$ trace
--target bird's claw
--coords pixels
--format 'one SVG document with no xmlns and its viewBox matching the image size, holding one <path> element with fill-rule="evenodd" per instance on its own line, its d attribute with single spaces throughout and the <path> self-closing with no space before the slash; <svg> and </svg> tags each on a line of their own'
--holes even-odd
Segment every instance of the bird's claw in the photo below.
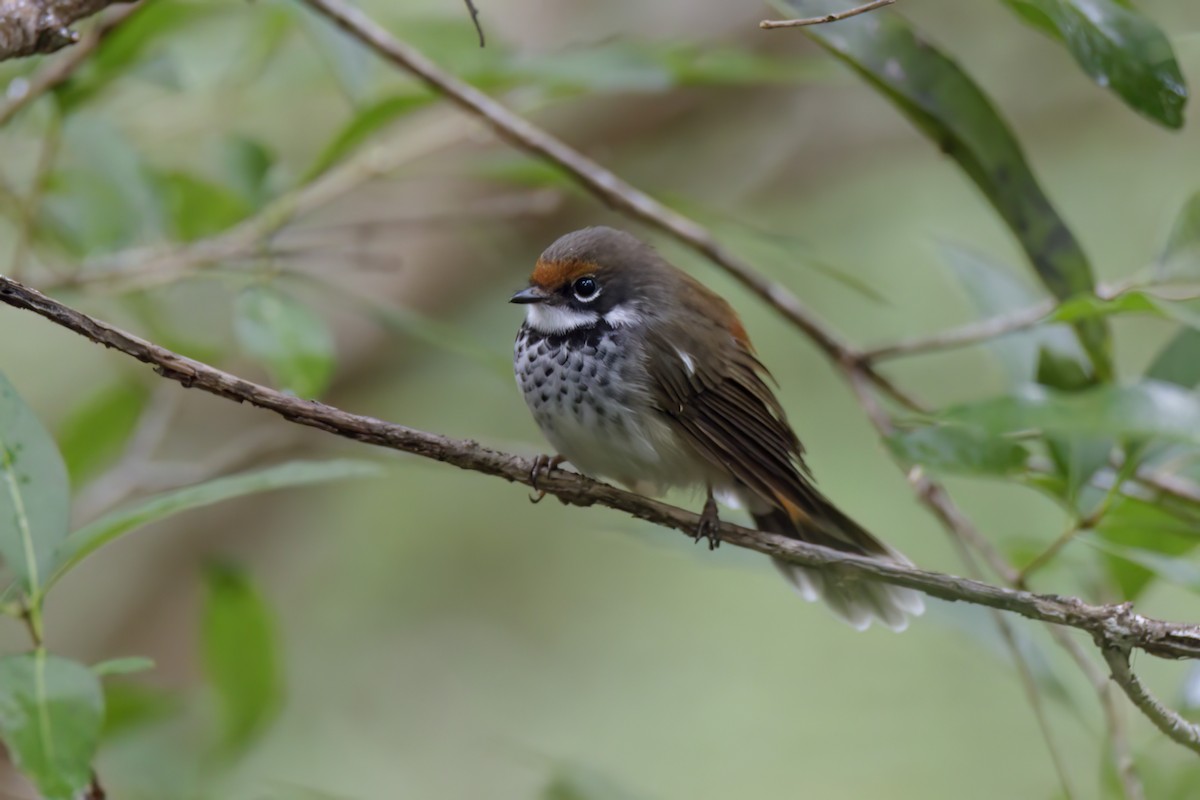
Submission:
<svg viewBox="0 0 1200 800">
<path fill-rule="evenodd" d="M 698 524 L 693 535 L 694 541 L 698 543 L 703 539 L 707 539 L 710 552 L 720 546 L 720 522 L 717 504 L 711 493 L 707 499 L 700 516 Z"/>
<path fill-rule="evenodd" d="M 530 502 L 535 504 L 540 502 L 546 495 L 546 491 L 538 488 L 539 475 L 549 475 L 555 468 L 566 460 L 562 455 L 551 455 L 541 454 L 535 458 L 530 473 L 530 484 L 536 493 L 529 495 Z"/>
</svg>

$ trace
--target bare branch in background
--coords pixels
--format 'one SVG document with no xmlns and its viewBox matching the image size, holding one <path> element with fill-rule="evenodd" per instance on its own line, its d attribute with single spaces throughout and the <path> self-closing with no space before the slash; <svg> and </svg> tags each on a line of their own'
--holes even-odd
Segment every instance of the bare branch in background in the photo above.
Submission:
<svg viewBox="0 0 1200 800">
<path fill-rule="evenodd" d="M 485 35 L 479 20 L 479 11 L 473 0 L 464 0 L 473 24 L 478 34 L 480 47 L 484 48 L 486 45 Z"/>
<path fill-rule="evenodd" d="M 33 312 L 88 339 L 153 366 L 160 376 L 223 398 L 269 410 L 294 423 L 322 430 L 349 439 L 420 456 L 531 486 L 533 460 L 497 451 L 468 440 L 459 440 L 352 413 L 270 389 L 166 349 L 93 318 L 6 277 L 0 276 L 0 302 Z M 839 552 L 782 536 L 723 523 L 720 530 L 723 542 L 810 567 L 835 570 L 848 579 L 876 580 L 921 591 L 942 600 L 966 602 L 1019 614 L 1034 620 L 1076 628 L 1089 633 L 1098 643 L 1139 649 L 1165 659 L 1200 659 L 1200 626 L 1152 619 L 1133 612 L 1131 604 L 1096 606 L 1075 598 L 1006 589 L 973 580 Z M 537 488 L 575 506 L 603 505 L 691 536 L 700 518 L 693 513 L 562 470 L 539 476 Z"/>
<path fill-rule="evenodd" d="M 0 61 L 42 53 L 52 53 L 79 40 L 79 35 L 70 28 L 74 23 L 99 12 L 111 5 L 130 0 L 0 0 Z"/>
<path fill-rule="evenodd" d="M 16 78 L 9 86 L 0 105 L 0 125 L 7 123 L 16 113 L 34 100 L 68 80 L 111 31 L 143 7 L 145 3 L 112 10 L 104 15 L 93 29 L 82 37 L 78 44 L 60 58 L 55 60 L 30 78 Z M 4 22 L 0 16 L 0 26 Z"/>
<path fill-rule="evenodd" d="M 817 17 L 802 18 L 782 20 L 763 20 L 758 26 L 765 30 L 809 26 L 835 22 L 869 12 L 893 4 L 896 0 L 875 0 L 873 1 L 844 11 Z"/>
<path fill-rule="evenodd" d="M 863 351 L 860 356 L 867 363 L 913 355 L 935 352 L 978 344 L 1034 327 L 1044 320 L 1056 307 L 1054 300 L 1049 299 L 1027 309 L 974 322 L 952 329 L 924 336 L 912 337 Z"/>
</svg>

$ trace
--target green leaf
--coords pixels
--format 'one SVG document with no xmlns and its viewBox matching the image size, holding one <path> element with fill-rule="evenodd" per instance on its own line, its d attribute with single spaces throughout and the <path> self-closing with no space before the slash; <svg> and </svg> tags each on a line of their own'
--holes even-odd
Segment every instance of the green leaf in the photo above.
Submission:
<svg viewBox="0 0 1200 800">
<path fill-rule="evenodd" d="M 948 57 L 918 35 L 900 14 L 889 9 L 884 13 L 863 14 L 834 24 L 805 27 L 801 30 L 847 64 L 890 100 L 973 180 L 1006 223 L 1027 254 L 1039 277 L 1055 297 L 1062 299 L 1094 291 L 1094 277 L 1086 255 L 1037 182 L 1011 130 L 979 87 Z M 1084 320 L 1074 325 L 1098 379 L 1109 380 L 1112 372 L 1108 329 L 1101 320 Z M 805 17 L 832 13 L 846 8 L 842 0 L 772 0 L 772 4 L 790 15 Z"/>
<path fill-rule="evenodd" d="M 287 295 L 265 286 L 254 286 L 243 291 L 238 298 L 235 311 L 235 332 L 243 350 L 267 367 L 280 387 L 301 397 L 310 398 L 318 396 L 327 386 L 334 369 L 334 345 L 332 336 L 322 318 Z"/>
<path fill-rule="evenodd" d="M 91 777 L 91 763 L 99 740 L 104 712 L 102 691 L 98 677 L 86 666 L 38 650 L 34 653 L 9 656 L 0 660 L 0 734 L 20 771 L 32 780 L 46 800 L 72 800 L 89 785 Z"/>
<path fill-rule="evenodd" d="M 303 182 L 311 181 L 359 147 L 363 142 L 386 125 L 415 110 L 429 105 L 439 98 L 433 92 L 417 91 L 412 93 L 392 96 L 362 108 L 338 132 L 323 149 L 304 175 Z"/>
<path fill-rule="evenodd" d="M 1155 300 L 1142 292 L 1132 290 L 1120 294 L 1112 298 L 1100 298 L 1093 294 L 1082 295 L 1067 299 L 1056 308 L 1047 318 L 1047 322 L 1074 322 L 1085 319 L 1133 313 L 1149 313 L 1161 316 L 1162 312 Z"/>
<path fill-rule="evenodd" d="M 996 435 L 1012 434 L 1034 430 L 1057 435 L 1084 434 L 1131 440 L 1157 438 L 1200 443 L 1200 401 L 1195 394 L 1172 384 L 1153 381 L 1145 381 L 1126 387 L 1097 387 L 1083 392 L 1067 393 L 1031 385 L 1011 395 L 951 408 L 941 415 L 948 420 L 978 426 Z"/>
<path fill-rule="evenodd" d="M 1200 277 L 1200 192 L 1196 192 L 1185 202 L 1176 219 L 1163 251 L 1160 256 L 1156 265 L 1156 276 L 1162 280 L 1181 277 L 1190 278 Z"/>
<path fill-rule="evenodd" d="M 1044 302 L 1045 296 L 1004 266 L 975 251 L 957 244 L 942 242 L 939 248 L 943 260 L 982 317 L 994 317 L 1023 311 Z M 984 346 L 996 356 L 1007 373 L 1013 385 L 1022 385 L 1035 378 L 1042 364 L 1050 357 L 1064 367 L 1069 361 L 1075 365 L 1074 372 L 1086 376 L 1086 356 L 1076 337 L 1062 325 L 1045 325 L 988 340 Z M 1050 376 L 1042 375 L 1043 379 L 1052 380 Z"/>
<path fill-rule="evenodd" d="M 161 0 L 145 5 L 106 36 L 96 51 L 85 63 L 84 68 L 55 90 L 62 108 L 67 112 L 92 99 L 100 92 L 165 46 L 172 39 L 171 34 L 180 29 L 193 28 L 205 19 L 221 13 L 219 5 L 206 2 L 168 2 Z"/>
<path fill-rule="evenodd" d="M 188 510 L 250 494 L 349 478 L 375 477 L 383 473 L 381 467 L 369 461 L 340 459 L 325 461 L 294 461 L 275 466 L 219 478 L 196 485 L 163 493 L 117 510 L 72 533 L 60 548 L 59 559 L 62 565 L 53 578 L 57 580 L 98 548 L 142 526 Z"/>
<path fill-rule="evenodd" d="M 96 664 L 92 668 L 96 675 L 103 677 L 107 676 L 131 674 L 155 668 L 155 662 L 149 658 L 138 656 L 132 656 L 107 660 Z"/>
<path fill-rule="evenodd" d="M 1195 593 L 1200 593 L 1200 566 L 1183 557 L 1196 545 L 1182 540 L 1175 540 L 1174 552 L 1166 553 L 1120 543 L 1118 535 L 1110 528 L 1100 536 L 1085 536 L 1084 541 L 1102 552 L 1140 568 L 1135 572 L 1116 570 L 1116 576 L 1124 592 L 1125 599 L 1134 599 L 1148 582 L 1148 577 L 1158 577 Z M 1147 531 L 1142 528 L 1142 539 Z"/>
<path fill-rule="evenodd" d="M 1110 89 L 1132 108 L 1166 127 L 1181 128 L 1184 120 L 1184 108 L 1188 95 L 1186 85 L 1168 39 L 1158 26 L 1123 0 L 1005 0 L 1024 20 L 1063 43 L 1083 70 L 1099 85 Z"/>
<path fill-rule="evenodd" d="M 1186 388 L 1193 388 L 1200 383 L 1200 330 L 1189 328 L 1181 331 L 1167 343 L 1155 358 L 1146 372 L 1146 377 L 1153 380 L 1173 383 Z"/>
<path fill-rule="evenodd" d="M 178 697 L 165 691 L 141 686 L 129 682 L 107 681 L 104 685 L 105 716 L 101 739 L 105 741 L 131 731 L 171 717 L 181 709 L 182 703 Z"/>
<path fill-rule="evenodd" d="M 640 796 L 623 786 L 619 785 L 611 778 L 591 768 L 569 763 L 557 763 L 554 768 L 549 780 L 539 795 L 539 800 L 639 800 Z"/>
<path fill-rule="evenodd" d="M 888 438 L 887 443 L 894 453 L 905 462 L 919 464 L 935 471 L 984 475 L 1003 475 L 1021 472 L 1025 467 L 1030 454 L 1024 446 L 1010 439 L 994 436 L 979 428 L 952 424 L 920 428 L 912 431 L 900 431 Z"/>
<path fill-rule="evenodd" d="M 203 614 L 202 633 L 203 662 L 208 679 L 217 696 L 222 718 L 221 748 L 227 752 L 237 751 L 249 743 L 269 722 L 278 708 L 282 693 L 282 681 L 277 656 L 275 625 L 271 612 L 245 572 L 231 565 L 212 565 L 206 570 L 205 579 L 208 591 Z"/>
<path fill-rule="evenodd" d="M 109 385 L 90 395 L 74 408 L 58 427 L 58 442 L 72 484 L 78 486 L 116 458 L 135 429 L 149 397 L 149 393 L 143 384 L 123 381 Z"/>
<path fill-rule="evenodd" d="M 183 172 L 158 173 L 156 178 L 168 215 L 172 235 L 183 241 L 191 241 L 221 232 L 247 217 L 252 211 L 251 205 L 240 196 L 222 186 Z"/>
<path fill-rule="evenodd" d="M 55 550 L 69 533 L 69 485 L 65 466 L 54 441 L 33 412 L 23 401 L 4 375 L 0 373 L 0 555 L 18 578 L 24 591 L 37 601 L 55 564 Z"/>
<path fill-rule="evenodd" d="M 233 136 L 224 141 L 222 149 L 223 162 L 231 184 L 243 200 L 254 209 L 260 208 L 271 196 L 267 179 L 274 163 L 274 156 L 270 150 L 259 141 L 241 136 Z"/>
</svg>

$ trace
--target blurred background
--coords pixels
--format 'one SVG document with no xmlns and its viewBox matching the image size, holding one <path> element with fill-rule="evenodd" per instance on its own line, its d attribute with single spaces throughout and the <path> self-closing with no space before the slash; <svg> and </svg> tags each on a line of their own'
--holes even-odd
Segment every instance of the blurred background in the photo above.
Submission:
<svg viewBox="0 0 1200 800">
<path fill-rule="evenodd" d="M 383 475 L 251 496 L 172 517 L 105 547 L 56 588 L 46 615 L 49 646 L 88 663 L 133 654 L 154 659 L 155 669 L 114 680 L 111 725 L 97 765 L 113 798 L 646 798 L 1052 798 L 1063 792 L 1022 686 L 986 612 L 938 603 L 906 633 L 856 632 L 793 595 L 764 559 L 726 546 L 715 553 L 611 511 L 528 503 L 525 489 L 420 459 L 354 445 L 158 379 L 151 371 L 26 313 L 0 311 L 0 368 L 56 436 L 72 470 L 76 525 L 166 488 L 291 459 L 360 458 L 384 464 Z M 38 102 L 0 130 L 0 175 L 18 197 L 41 185 L 38 234 L 9 214 L 0 223 L 0 253 L 25 253 L 22 277 L 101 318 L 255 380 L 280 383 L 245 327 L 247 295 L 268 290 L 327 333 L 334 359 L 308 373 L 322 400 L 349 410 L 530 455 L 546 449 L 510 377 L 510 348 L 522 311 L 505 303 L 549 241 L 572 229 L 603 222 L 635 231 L 736 305 L 780 389 L 823 491 L 924 568 L 964 572 L 941 527 L 921 508 L 837 373 L 796 331 L 710 264 L 613 213 L 369 54 L 294 2 L 157 2 L 128 46 L 83 70 L 55 104 Z M 758 3 L 478 0 L 488 45 L 481 50 L 461 1 L 363 2 L 388 29 L 645 190 L 699 219 L 853 342 L 865 346 L 965 323 L 979 314 L 943 256 L 947 242 L 970 246 L 1035 286 L 1020 250 L 975 187 L 883 99 L 796 31 L 760 32 L 757 22 L 776 13 Z M 1184 199 L 1200 186 L 1200 132 L 1168 132 L 1135 115 L 1080 73 L 1061 46 L 1023 25 L 1001 4 L 902 0 L 897 10 L 958 59 L 1010 121 L 1045 189 L 1080 238 L 1103 281 L 1118 281 L 1154 260 Z M 254 588 L 280 683 L 268 710 L 234 749 L 214 744 L 220 715 L 203 642 L 221 569 Z M 164 259 L 132 278 L 90 280 L 137 249 L 212 235 L 321 172 L 366 160 L 320 207 L 307 208 L 261 251 L 200 268 Z M 1022 626 L 1053 730 L 1079 797 L 1101 797 L 1106 745 L 1093 691 L 1039 630 Z M 1063 511 L 1027 488 L 959 477 L 947 485 L 985 534 L 1009 553 L 1035 553 L 1063 530 Z M 938 406 L 1003 392 L 1009 380 L 985 347 L 889 363 L 887 373 Z M 1155 797 L 1186 796 L 1188 755 L 1131 714 L 1132 744 Z M 1192 85 L 1200 81 L 1200 6 L 1166 0 L 1138 4 L 1165 30 Z M 1118 369 L 1135 375 L 1172 331 L 1162 320 L 1122 318 L 1115 323 Z M 1196 595 L 1158 584 L 1138 602 L 1147 615 L 1195 619 Z M 1141 657 L 1135 665 L 1165 700 L 1180 703 L 1188 667 Z M 1037 588 L 1101 600 L 1070 557 L 1037 579 Z M 0 629 L 6 653 L 27 648 L 25 632 L 14 622 Z M 37 68 L 23 61 L 0 68 L 5 83 Z M 378 147 L 384 175 L 361 155 Z M 11 797 L 33 795 L 10 775 Z"/>
</svg>

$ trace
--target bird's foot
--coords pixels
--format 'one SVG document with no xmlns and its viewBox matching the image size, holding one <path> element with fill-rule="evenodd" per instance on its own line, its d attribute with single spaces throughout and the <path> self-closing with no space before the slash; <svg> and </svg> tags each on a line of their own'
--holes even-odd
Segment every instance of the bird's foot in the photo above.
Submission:
<svg viewBox="0 0 1200 800">
<path fill-rule="evenodd" d="M 707 538 L 709 550 L 715 550 L 720 544 L 720 522 L 717 503 L 710 490 L 701 513 L 698 525 L 693 535 L 695 543 Z"/>
<path fill-rule="evenodd" d="M 541 454 L 535 458 L 530 474 L 530 483 L 535 492 L 529 496 L 530 502 L 535 504 L 541 501 L 547 493 L 538 487 L 539 477 L 548 475 L 557 467 L 567 459 L 560 455 L 549 456 L 551 455 Z"/>
</svg>

